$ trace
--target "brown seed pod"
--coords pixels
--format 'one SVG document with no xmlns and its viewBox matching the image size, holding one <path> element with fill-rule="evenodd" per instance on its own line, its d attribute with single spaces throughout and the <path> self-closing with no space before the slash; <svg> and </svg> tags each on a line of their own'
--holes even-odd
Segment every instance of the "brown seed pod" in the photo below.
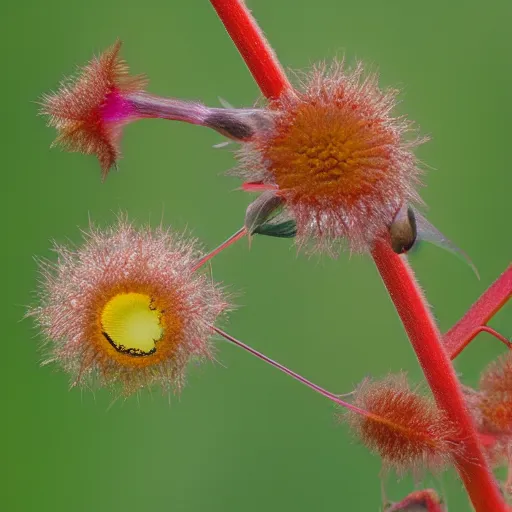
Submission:
<svg viewBox="0 0 512 512">
<path fill-rule="evenodd" d="M 398 212 L 393 221 L 389 229 L 392 248 L 395 253 L 400 254 L 407 252 L 413 247 L 417 237 L 417 231 L 415 215 L 413 209 L 404 205 Z"/>
<path fill-rule="evenodd" d="M 143 91 L 147 82 L 143 75 L 130 75 L 126 62 L 120 58 L 121 41 L 117 41 L 114 45 L 83 67 L 77 77 L 64 80 L 56 93 L 43 95 L 41 113 L 48 116 L 48 125 L 56 128 L 59 134 L 54 144 L 59 144 L 68 150 L 95 155 L 99 160 L 104 178 L 120 157 L 120 142 L 122 126 L 128 122 L 132 113 L 131 108 L 124 99 L 126 94 Z"/>
</svg>

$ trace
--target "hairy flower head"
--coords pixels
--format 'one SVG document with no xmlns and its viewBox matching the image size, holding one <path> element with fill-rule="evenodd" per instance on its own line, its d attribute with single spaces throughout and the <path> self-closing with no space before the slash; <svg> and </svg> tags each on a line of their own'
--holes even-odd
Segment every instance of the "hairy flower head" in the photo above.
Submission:
<svg viewBox="0 0 512 512">
<path fill-rule="evenodd" d="M 512 436 L 512 352 L 510 350 L 488 365 L 482 374 L 480 382 L 480 393 L 477 394 L 478 398 L 478 407 L 483 429 L 488 432 Z"/>
<path fill-rule="evenodd" d="M 420 200 L 414 188 L 419 184 L 420 170 L 412 150 L 419 140 L 406 140 L 405 136 L 412 126 L 403 117 L 394 117 L 391 112 L 396 103 L 396 90 L 380 90 L 376 74 L 365 75 L 360 64 L 353 70 L 347 71 L 341 63 L 336 63 L 329 69 L 317 67 L 304 83 L 301 91 L 287 94 L 270 104 L 267 114 L 274 119 L 272 128 L 261 131 L 241 148 L 241 166 L 237 171 L 246 181 L 257 186 L 273 189 L 283 198 L 296 220 L 299 240 L 304 240 L 311 237 L 322 244 L 341 239 L 348 240 L 352 250 L 368 250 L 375 240 L 390 226 L 396 213 L 403 204 Z"/>
<path fill-rule="evenodd" d="M 205 275 L 191 270 L 200 255 L 195 242 L 160 228 L 154 231 L 149 228 L 137 229 L 121 218 L 117 224 L 105 230 L 91 229 L 85 235 L 85 243 L 79 248 L 56 246 L 57 264 L 45 263 L 41 267 L 40 306 L 28 312 L 37 320 L 49 345 L 50 361 L 58 362 L 72 376 L 73 384 L 90 384 L 96 381 L 101 385 L 121 383 L 126 395 L 144 386 L 158 383 L 165 389 L 182 385 L 186 365 L 192 357 L 207 358 L 211 356 L 211 327 L 227 305 L 220 288 Z"/>
<path fill-rule="evenodd" d="M 95 155 L 99 160 L 104 178 L 120 157 L 119 144 L 123 125 L 130 121 L 135 114 L 131 105 L 125 99 L 126 94 L 143 91 L 147 80 L 142 76 L 129 76 L 127 64 L 118 56 L 122 42 L 118 41 L 98 57 L 94 58 L 81 69 L 77 77 L 63 81 L 59 90 L 55 93 L 44 96 L 41 112 L 49 117 L 49 125 L 57 128 L 58 136 L 54 144 L 60 144 L 68 150 Z"/>
<path fill-rule="evenodd" d="M 433 401 L 411 390 L 403 373 L 399 375 L 391 375 L 380 381 L 366 379 L 357 388 L 353 404 L 360 412 L 348 410 L 347 417 L 350 426 L 364 445 L 381 456 L 384 465 L 393 468 L 399 472 L 409 469 L 415 470 L 425 468 L 435 470 L 449 461 L 452 455 L 458 452 L 459 446 L 456 440 L 456 431 L 451 423 Z"/>
</svg>

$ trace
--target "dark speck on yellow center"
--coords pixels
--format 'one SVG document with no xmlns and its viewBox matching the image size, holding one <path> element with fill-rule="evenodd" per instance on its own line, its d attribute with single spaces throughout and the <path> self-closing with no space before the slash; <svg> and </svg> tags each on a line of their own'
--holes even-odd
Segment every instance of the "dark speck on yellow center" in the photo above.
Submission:
<svg viewBox="0 0 512 512">
<path fill-rule="evenodd" d="M 284 118 L 276 130 L 276 136 L 265 149 L 265 158 L 280 190 L 292 192 L 296 197 L 322 198 L 342 195 L 347 200 L 356 200 L 384 176 L 390 165 L 389 158 L 390 146 L 396 142 L 396 135 L 378 119 L 368 119 L 355 108 L 345 105 L 339 109 L 316 104 L 303 104 L 294 112 Z"/>
<path fill-rule="evenodd" d="M 119 352 L 135 356 L 146 356 L 155 353 L 157 349 L 157 342 L 163 337 L 163 328 L 161 324 L 161 318 L 162 312 L 154 307 L 150 296 L 140 293 L 121 293 L 116 295 L 106 303 L 101 314 L 101 325 L 103 335 L 114 348 Z"/>
</svg>

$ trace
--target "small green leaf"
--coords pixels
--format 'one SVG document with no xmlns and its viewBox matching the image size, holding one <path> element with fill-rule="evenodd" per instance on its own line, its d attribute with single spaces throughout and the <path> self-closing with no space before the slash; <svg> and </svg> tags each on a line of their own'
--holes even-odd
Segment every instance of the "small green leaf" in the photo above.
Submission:
<svg viewBox="0 0 512 512">
<path fill-rule="evenodd" d="M 253 233 L 263 235 L 281 238 L 291 238 L 295 237 L 297 232 L 296 223 L 294 220 L 287 220 L 280 223 L 275 224 L 271 223 L 267 223 L 260 226 L 253 231 Z"/>
</svg>

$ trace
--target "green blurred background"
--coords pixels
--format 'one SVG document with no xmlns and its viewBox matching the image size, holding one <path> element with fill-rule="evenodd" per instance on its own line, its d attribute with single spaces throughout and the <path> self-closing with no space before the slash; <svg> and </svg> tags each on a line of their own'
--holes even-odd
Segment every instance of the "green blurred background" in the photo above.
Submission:
<svg viewBox="0 0 512 512">
<path fill-rule="evenodd" d="M 259 92 L 207 0 L 47 2 L 11 2 L 4 8 L 2 100 L 4 171 L 4 282 L 2 383 L 4 391 L 0 509 L 8 511 L 234 511 L 321 510 L 380 511 L 379 460 L 351 438 L 345 426 L 336 423 L 333 404 L 226 342 L 218 341 L 218 363 L 190 368 L 188 384 L 179 398 L 163 396 L 157 391 L 113 403 L 108 392 L 68 391 L 68 376 L 50 367 L 40 368 L 39 338 L 30 320 L 21 321 L 37 283 L 35 256 L 51 257 L 50 240 L 78 242 L 89 217 L 103 224 L 113 221 L 117 211 L 126 210 L 137 223 L 163 221 L 178 229 L 188 228 L 211 249 L 240 226 L 249 197 L 235 190 L 239 182 L 221 175 L 235 163 L 230 151 L 212 149 L 221 137 L 202 128 L 162 121 L 143 121 L 126 128 L 119 173 L 112 173 L 103 185 L 95 158 L 48 149 L 55 134 L 37 114 L 37 97 L 57 87 L 60 78 L 120 37 L 124 41 L 123 54 L 134 72 L 148 73 L 151 93 L 202 100 L 217 106 L 219 96 L 238 106 L 252 105 Z M 410 257 L 442 328 L 447 329 L 510 262 L 512 251 L 510 219 L 511 165 L 512 72 L 510 68 L 512 4 L 509 0 L 452 2 L 430 1 L 251 0 L 249 4 L 286 67 L 301 70 L 320 60 L 345 55 L 351 63 L 357 57 L 380 69 L 382 84 L 403 87 L 401 111 L 409 114 L 433 140 L 419 150 L 419 157 L 431 167 L 422 195 L 429 206 L 429 219 L 472 256 L 482 275 L 480 283 L 460 260 L 432 246 L 425 247 Z M 347 393 L 366 376 L 407 369 L 413 382 L 421 382 L 421 371 L 370 258 L 342 254 L 338 260 L 298 255 L 291 241 L 259 238 L 248 248 L 244 241 L 219 256 L 213 263 L 213 276 L 238 292 L 239 309 L 233 313 L 226 330 L 334 392 Z M 480 369 L 504 348 L 485 333 L 456 362 L 465 384 L 476 384 Z M 454 472 L 422 482 L 445 493 L 451 511 L 470 510 Z M 414 488 L 411 479 L 386 478 L 387 496 L 396 500 Z M 491 322 L 497 329 L 512 336 L 512 307 L 508 306 Z"/>
</svg>

